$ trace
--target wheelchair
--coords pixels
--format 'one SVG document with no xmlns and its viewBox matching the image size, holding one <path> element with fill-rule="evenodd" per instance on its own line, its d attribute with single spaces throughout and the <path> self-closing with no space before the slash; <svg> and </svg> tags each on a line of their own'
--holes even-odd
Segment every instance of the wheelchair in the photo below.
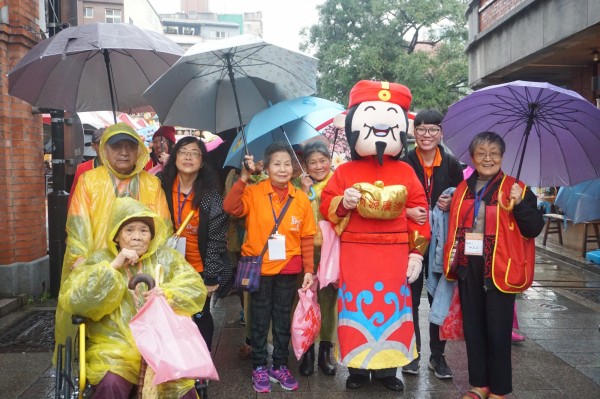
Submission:
<svg viewBox="0 0 600 399">
<path fill-rule="evenodd" d="M 56 372 L 55 377 L 55 399 L 89 399 L 93 397 L 93 387 L 86 381 L 86 362 L 85 355 L 86 351 L 85 338 L 85 318 L 80 316 L 72 315 L 72 323 L 78 327 L 74 340 L 70 336 L 66 338 L 64 343 L 57 344 Z M 148 275 L 142 274 L 137 274 L 129 281 L 129 288 L 133 290 L 139 282 L 143 282 L 147 284 L 150 289 L 154 287 L 154 279 Z M 200 399 L 208 399 L 208 380 L 196 380 L 195 387 L 197 394 Z M 141 392 L 137 389 L 133 389 L 129 399 L 141 398 Z"/>
</svg>

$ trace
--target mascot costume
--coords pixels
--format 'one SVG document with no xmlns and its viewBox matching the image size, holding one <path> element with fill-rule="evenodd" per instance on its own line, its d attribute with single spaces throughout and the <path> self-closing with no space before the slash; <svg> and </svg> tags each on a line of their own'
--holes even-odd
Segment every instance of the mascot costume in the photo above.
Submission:
<svg viewBox="0 0 600 399">
<path fill-rule="evenodd" d="M 340 254 L 340 272 L 338 298 L 338 356 L 351 373 L 345 384 L 350 390 L 359 388 L 372 377 L 380 380 L 389 390 L 400 391 L 404 385 L 396 377 L 396 369 L 411 362 L 417 355 L 412 314 L 410 285 L 421 273 L 423 255 L 427 249 L 430 235 L 429 222 L 421 226 L 407 219 L 405 209 L 418 206 L 428 208 L 424 190 L 411 166 L 399 160 L 402 150 L 406 148 L 407 114 L 412 98 L 408 88 L 400 84 L 374 81 L 360 81 L 351 90 L 345 130 L 353 160 L 339 166 L 322 193 L 321 213 L 334 224 L 341 241 Z"/>
</svg>

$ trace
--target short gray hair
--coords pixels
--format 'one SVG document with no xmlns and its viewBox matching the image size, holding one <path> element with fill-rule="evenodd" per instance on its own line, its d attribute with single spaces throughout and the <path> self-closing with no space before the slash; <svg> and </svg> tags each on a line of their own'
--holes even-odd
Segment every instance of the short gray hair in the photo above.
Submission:
<svg viewBox="0 0 600 399">
<path fill-rule="evenodd" d="M 316 140 L 310 142 L 303 146 L 303 157 L 305 161 L 309 158 L 312 154 L 317 153 L 324 155 L 329 161 L 331 158 L 327 144 L 320 140 Z"/>
<path fill-rule="evenodd" d="M 499 146 L 501 154 L 503 157 L 506 147 L 505 142 L 501 136 L 493 132 L 486 131 L 488 132 L 483 132 L 478 134 L 474 136 L 469 146 L 469 153 L 472 158 L 476 148 L 483 144 L 495 144 Z"/>
</svg>

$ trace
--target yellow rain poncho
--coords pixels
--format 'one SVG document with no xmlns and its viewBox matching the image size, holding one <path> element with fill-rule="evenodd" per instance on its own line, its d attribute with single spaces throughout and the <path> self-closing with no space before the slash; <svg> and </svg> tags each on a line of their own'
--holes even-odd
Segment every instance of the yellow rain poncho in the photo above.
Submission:
<svg viewBox="0 0 600 399">
<path fill-rule="evenodd" d="M 172 231 L 172 225 L 166 199 L 158 178 L 143 170 L 149 159 L 149 155 L 140 137 L 131 127 L 124 123 L 119 123 L 108 127 L 102 137 L 99 147 L 99 154 L 103 165 L 86 172 L 81 175 L 73 194 L 67 216 L 66 226 L 67 234 L 67 242 L 61 274 L 61 286 L 68 277 L 73 266 L 78 259 L 86 259 L 92 252 L 106 247 L 106 242 L 108 231 L 108 216 L 115 198 L 128 196 L 136 199 L 148 206 L 150 210 L 158 214 L 165 222 L 168 237 Z M 107 160 L 106 149 L 107 142 L 110 138 L 119 133 L 124 133 L 133 137 L 138 141 L 139 147 L 134 170 L 126 175 L 120 174 L 113 169 Z M 59 303 L 56 313 L 56 343 L 63 343 L 66 336 L 75 334 L 75 329 L 71 323 L 71 315 L 62 308 Z"/>
<path fill-rule="evenodd" d="M 138 380 L 141 358 L 129 328 L 129 322 L 137 312 L 133 293 L 127 288 L 128 280 L 128 267 L 130 275 L 135 275 L 138 271 L 139 265 L 125 266 L 116 271 L 109 263 L 117 256 L 118 250 L 113 240 L 122 224 L 127 220 L 136 217 L 152 217 L 154 221 L 155 234 L 146 253 L 140 257 L 141 273 L 153 275 L 156 265 L 161 264 L 164 268 L 164 282 L 159 286 L 163 291 L 169 303 L 177 314 L 191 316 L 201 310 L 206 299 L 207 291 L 200 276 L 175 249 L 160 244 L 165 241 L 168 231 L 162 219 L 139 202 L 130 198 L 117 198 L 114 203 L 107 222 L 109 233 L 105 243 L 107 247 L 97 251 L 87 257 L 85 263 L 75 268 L 63 284 L 59 297 L 59 303 L 68 313 L 80 315 L 86 318 L 86 361 L 88 381 L 93 385 L 98 384 L 108 370 L 135 384 Z M 178 380 L 158 385 L 160 398 L 179 398 L 193 388 L 194 380 Z"/>
</svg>

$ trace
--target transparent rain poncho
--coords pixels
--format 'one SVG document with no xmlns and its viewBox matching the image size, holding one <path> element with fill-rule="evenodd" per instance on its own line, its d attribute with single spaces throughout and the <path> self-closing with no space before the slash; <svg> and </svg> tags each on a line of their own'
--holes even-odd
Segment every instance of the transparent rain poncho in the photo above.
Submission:
<svg viewBox="0 0 600 399">
<path fill-rule="evenodd" d="M 129 126 L 123 123 L 118 123 L 106 128 L 99 146 L 99 156 L 103 165 L 82 174 L 73 193 L 67 217 L 66 226 L 67 234 L 66 247 L 61 276 L 61 286 L 65 282 L 78 259 L 85 259 L 93 252 L 106 247 L 107 235 L 110 230 L 108 226 L 108 216 L 115 198 L 125 196 L 129 196 L 138 200 L 158 215 L 165 223 L 167 232 L 165 237 L 169 237 L 172 231 L 172 225 L 165 195 L 158 179 L 143 170 L 149 159 L 149 155 L 139 135 Z M 107 141 L 115 135 L 122 133 L 135 138 L 139 147 L 134 169 L 126 175 L 120 174 L 108 163 L 106 152 Z M 63 343 L 66 337 L 74 334 L 76 330 L 71 323 L 71 315 L 59 303 L 56 312 L 56 343 Z"/>
<path fill-rule="evenodd" d="M 170 305 L 176 313 L 190 317 L 201 310 L 207 297 L 207 291 L 200 276 L 177 251 L 163 244 L 168 232 L 162 218 L 137 201 L 130 198 L 118 198 L 114 202 L 108 221 L 109 231 L 105 249 L 99 250 L 90 255 L 83 264 L 75 268 L 64 283 L 59 296 L 59 303 L 66 311 L 86 318 L 86 361 L 88 381 L 93 385 L 97 385 L 108 370 L 135 384 L 138 380 L 141 358 L 129 328 L 129 323 L 137 311 L 134 295 L 127 287 L 129 279 L 127 269 L 130 275 L 135 275 L 138 271 L 153 276 L 157 263 L 164 266 L 164 281 L 160 286 Z M 116 270 L 109 265 L 119 252 L 113 240 L 122 224 L 127 220 L 135 217 L 152 217 L 154 221 L 155 233 L 147 251 L 136 265 L 128 266 Z M 179 398 L 194 387 L 194 381 L 184 379 L 158 385 L 160 398 Z"/>
</svg>

